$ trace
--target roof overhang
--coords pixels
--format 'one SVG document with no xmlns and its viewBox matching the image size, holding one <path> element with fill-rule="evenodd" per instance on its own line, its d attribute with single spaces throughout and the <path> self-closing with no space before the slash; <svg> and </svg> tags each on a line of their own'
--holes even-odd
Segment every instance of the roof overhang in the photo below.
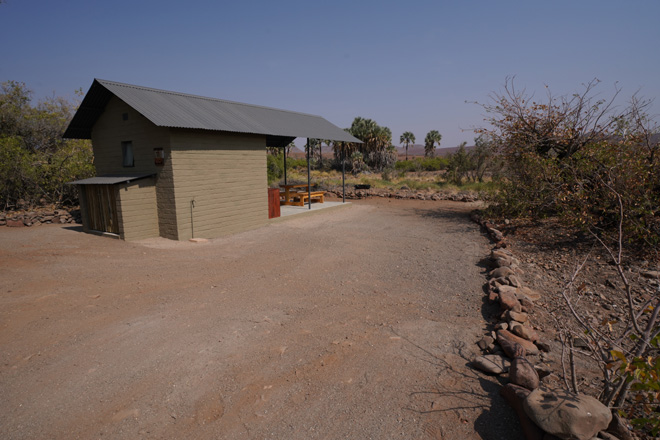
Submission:
<svg viewBox="0 0 660 440">
<path fill-rule="evenodd" d="M 124 174 L 120 175 L 116 174 L 111 174 L 99 176 L 94 177 L 71 182 L 68 182 L 68 184 L 77 185 L 110 185 L 114 184 L 125 183 L 149 177 L 155 176 L 155 173 L 149 173 L 147 174 Z"/>
</svg>

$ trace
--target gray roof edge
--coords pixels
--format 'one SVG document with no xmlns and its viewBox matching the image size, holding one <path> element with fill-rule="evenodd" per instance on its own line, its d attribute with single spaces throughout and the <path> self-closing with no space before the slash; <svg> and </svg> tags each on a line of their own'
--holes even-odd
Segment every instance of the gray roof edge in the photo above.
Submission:
<svg viewBox="0 0 660 440">
<path fill-rule="evenodd" d="M 307 116 L 323 118 L 319 115 L 282 109 L 278 108 L 246 103 L 241 102 L 209 97 L 198 95 L 172 91 L 129 84 L 95 78 L 94 80 L 98 82 L 102 85 L 107 88 L 107 85 L 124 87 L 153 92 L 157 93 L 174 95 L 183 97 L 199 99 L 249 107 L 278 111 Z"/>
<path fill-rule="evenodd" d="M 221 130 L 228 133 L 246 134 L 266 136 L 288 137 L 292 137 L 293 139 L 300 138 L 307 138 L 308 136 L 300 134 L 301 135 L 280 135 L 259 133 L 250 131 L 226 130 Z M 184 126 L 164 125 L 160 125 L 163 127 L 175 129 L 187 130 L 191 130 L 218 131 L 213 129 L 201 127 L 188 127 Z M 347 139 L 330 139 L 329 140 L 340 142 L 357 143 L 363 143 L 363 142 L 349 133 L 345 131 Z M 311 139 L 320 139 L 313 137 L 308 137 Z M 316 117 L 323 119 L 325 119 L 317 115 Z M 327 119 L 326 121 L 331 124 Z M 350 140 L 347 138 L 352 138 Z"/>
<path fill-rule="evenodd" d="M 127 104 L 156 126 L 183 129 L 191 129 L 263 135 L 327 139 L 339 142 L 361 143 L 361 141 L 321 116 L 311 114 L 208 97 L 158 89 L 95 78 L 90 88 L 73 117 L 63 136 L 67 138 L 91 139 L 91 129 L 98 117 L 98 113 L 107 103 L 108 97 L 113 95 Z M 142 100 L 137 97 L 139 93 L 156 96 L 166 96 L 186 100 L 194 105 L 191 113 L 177 114 L 175 107 L 162 111 L 157 106 L 158 101 L 149 99 Z M 218 119 L 219 124 L 211 123 L 203 117 L 199 117 L 207 108 L 204 103 L 215 103 L 229 116 L 229 120 Z M 250 111 L 268 112 L 256 115 Z M 284 122 L 282 126 L 278 126 L 277 120 Z"/>
<path fill-rule="evenodd" d="M 109 184 L 124 183 L 155 176 L 157 173 L 137 173 L 133 174 L 108 174 L 70 182 L 66 184 L 77 185 Z"/>
</svg>

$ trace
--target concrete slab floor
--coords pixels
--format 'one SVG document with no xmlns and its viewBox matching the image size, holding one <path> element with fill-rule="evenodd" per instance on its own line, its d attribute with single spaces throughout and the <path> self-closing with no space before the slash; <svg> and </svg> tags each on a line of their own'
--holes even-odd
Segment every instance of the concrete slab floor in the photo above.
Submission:
<svg viewBox="0 0 660 440">
<path fill-rule="evenodd" d="M 331 208 L 342 206 L 346 206 L 350 205 L 350 202 L 343 203 L 341 202 L 331 202 L 327 201 L 323 203 L 312 203 L 310 210 L 307 204 L 303 206 L 296 206 L 286 205 L 280 206 L 280 217 L 284 217 L 299 214 L 309 213 L 310 211 L 316 211 Z"/>
</svg>

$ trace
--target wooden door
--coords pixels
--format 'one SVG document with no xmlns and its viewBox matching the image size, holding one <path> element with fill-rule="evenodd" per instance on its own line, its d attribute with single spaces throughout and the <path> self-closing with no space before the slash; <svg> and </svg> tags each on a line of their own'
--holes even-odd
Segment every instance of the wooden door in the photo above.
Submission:
<svg viewBox="0 0 660 440">
<path fill-rule="evenodd" d="M 88 228 L 97 231 L 119 234 L 115 189 L 114 185 L 85 185 L 84 190 L 86 206 L 87 210 Z"/>
</svg>

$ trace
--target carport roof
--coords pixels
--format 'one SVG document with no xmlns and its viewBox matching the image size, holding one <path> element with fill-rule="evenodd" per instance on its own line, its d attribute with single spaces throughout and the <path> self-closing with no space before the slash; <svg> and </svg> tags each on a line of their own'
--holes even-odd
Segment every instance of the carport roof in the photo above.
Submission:
<svg viewBox="0 0 660 440">
<path fill-rule="evenodd" d="M 103 112 L 106 105 L 113 95 L 119 98 L 157 126 L 267 135 L 267 144 L 275 146 L 283 146 L 297 137 L 324 139 L 341 142 L 362 142 L 345 131 L 319 116 L 229 101 L 138 86 L 103 80 L 95 79 L 63 136 L 67 138 L 90 139 L 93 125 Z"/>
</svg>

